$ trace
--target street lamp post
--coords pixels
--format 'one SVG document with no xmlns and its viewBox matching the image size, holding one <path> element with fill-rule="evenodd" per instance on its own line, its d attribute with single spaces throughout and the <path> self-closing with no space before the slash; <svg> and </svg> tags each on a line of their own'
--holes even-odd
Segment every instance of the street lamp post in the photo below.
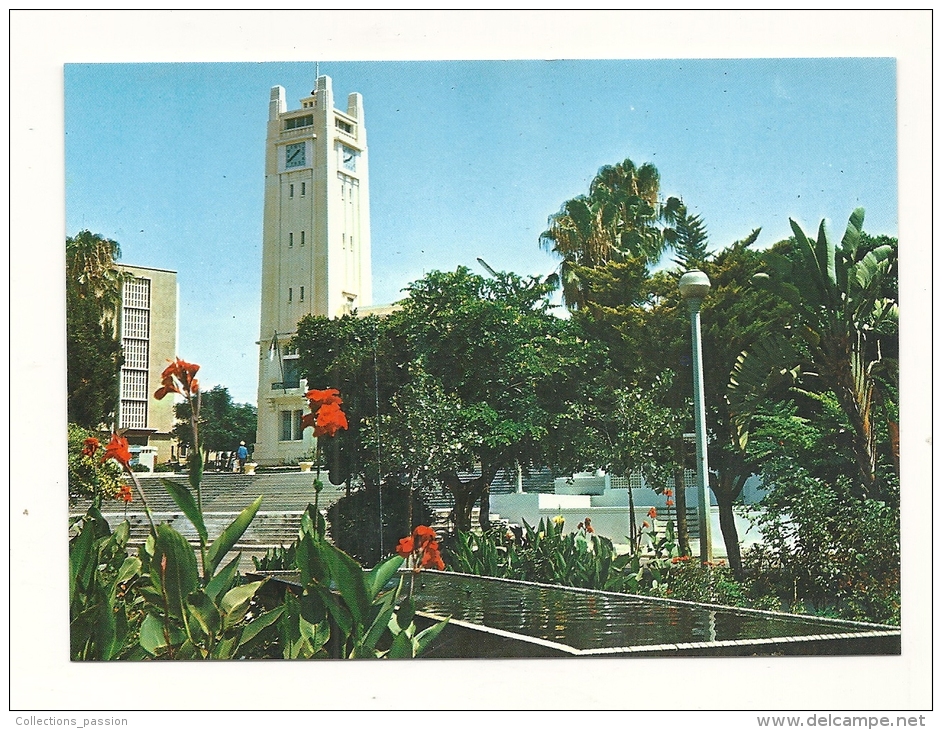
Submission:
<svg viewBox="0 0 942 730">
<path fill-rule="evenodd" d="M 691 325 L 697 460 L 697 476 L 699 513 L 700 553 L 701 564 L 712 562 L 712 553 L 707 444 L 700 324 L 700 304 L 712 285 L 704 272 L 697 270 L 690 270 L 680 278 L 679 287 L 682 296 L 688 303 Z"/>
</svg>

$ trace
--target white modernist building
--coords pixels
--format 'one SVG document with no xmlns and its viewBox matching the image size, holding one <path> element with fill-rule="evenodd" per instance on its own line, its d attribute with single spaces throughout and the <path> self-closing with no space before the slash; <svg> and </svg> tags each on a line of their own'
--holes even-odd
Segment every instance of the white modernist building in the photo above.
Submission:
<svg viewBox="0 0 942 730">
<path fill-rule="evenodd" d="M 119 265 L 120 269 L 132 276 L 123 285 L 120 315 L 118 322 L 124 357 L 120 373 L 120 407 L 116 426 L 128 440 L 132 455 L 152 470 L 155 465 L 179 458 L 172 432 L 175 422 L 173 398 L 155 400 L 153 396 L 161 384 L 161 373 L 177 354 L 178 312 L 178 287 L 176 271 L 139 266 Z"/>
<path fill-rule="evenodd" d="M 301 100 L 301 109 L 287 110 L 285 89 L 279 85 L 271 89 L 266 148 L 260 329 L 259 336 L 258 427 L 253 460 L 262 465 L 289 463 L 304 459 L 312 452 L 311 431 L 305 440 L 300 428 L 306 384 L 299 377 L 297 354 L 288 347 L 300 319 L 307 314 L 336 317 L 371 304 L 371 290 L 368 157 L 362 95 L 350 93 L 345 110 L 335 109 L 330 77 L 320 75 L 310 96 Z"/>
</svg>

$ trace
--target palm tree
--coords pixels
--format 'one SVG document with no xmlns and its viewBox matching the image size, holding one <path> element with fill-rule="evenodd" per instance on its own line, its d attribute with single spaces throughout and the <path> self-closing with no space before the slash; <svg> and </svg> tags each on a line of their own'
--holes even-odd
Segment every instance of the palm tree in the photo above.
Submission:
<svg viewBox="0 0 942 730">
<path fill-rule="evenodd" d="M 788 369 L 804 370 L 818 375 L 822 384 L 834 393 L 851 426 L 859 479 L 864 496 L 879 498 L 880 490 L 876 477 L 876 430 L 873 423 L 874 408 L 878 402 L 895 399 L 896 368 L 892 357 L 885 356 L 885 344 L 895 339 L 898 328 L 898 306 L 886 285 L 895 275 L 898 248 L 894 239 L 883 239 L 876 245 L 869 245 L 862 231 L 864 210 L 860 207 L 852 213 L 839 247 L 832 241 L 822 220 L 816 240 L 810 240 L 794 220 L 789 220 L 794 234 L 794 254 L 789 256 L 773 251 L 766 256 L 770 271 L 755 276 L 756 285 L 767 286 L 793 307 L 796 315 L 795 337 L 785 341 L 780 333 L 770 333 L 771 339 L 743 353 L 731 377 L 729 399 L 731 407 L 740 414 L 741 430 L 746 435 L 751 407 L 765 392 L 770 378 L 776 379 Z"/>
<path fill-rule="evenodd" d="M 121 301 L 123 285 L 129 275 L 117 268 L 115 261 L 121 255 L 118 243 L 84 229 L 75 236 L 66 238 L 66 286 L 68 414 L 69 421 L 93 430 L 110 420 L 118 406 L 118 375 L 123 359 L 121 343 L 117 334 L 116 321 Z"/>
<path fill-rule="evenodd" d="M 67 293 L 73 296 L 93 300 L 101 307 L 103 320 L 113 320 L 120 305 L 123 285 L 127 275 L 114 264 L 120 257 L 121 253 L 119 244 L 98 234 L 94 234 L 87 230 L 82 230 L 74 237 L 66 237 L 66 257 Z"/>
<path fill-rule="evenodd" d="M 630 257 L 638 257 L 649 263 L 657 262 L 668 243 L 663 230 L 657 224 L 663 221 L 672 221 L 681 205 L 679 200 L 671 198 L 662 203 L 659 199 L 660 180 L 656 168 L 648 162 L 638 168 L 629 158 L 620 163 L 602 167 L 591 183 L 588 194 L 565 201 L 558 212 L 548 218 L 548 227 L 540 236 L 541 247 L 558 255 L 562 260 L 558 273 L 552 275 L 552 280 L 562 288 L 564 303 L 572 310 L 585 304 L 585 286 L 577 274 L 576 267 L 595 267 Z"/>
</svg>

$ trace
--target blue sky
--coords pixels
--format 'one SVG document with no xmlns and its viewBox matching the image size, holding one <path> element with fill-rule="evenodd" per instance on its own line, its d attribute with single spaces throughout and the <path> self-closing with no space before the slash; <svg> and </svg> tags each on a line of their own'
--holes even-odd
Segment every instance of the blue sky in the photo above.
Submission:
<svg viewBox="0 0 942 730">
<path fill-rule="evenodd" d="M 873 233 L 897 234 L 896 67 L 892 58 L 852 59 L 403 62 L 321 62 L 319 72 L 332 77 L 338 107 L 353 90 L 364 95 L 370 156 L 374 299 L 377 304 L 400 298 L 402 288 L 431 269 L 476 268 L 479 256 L 496 269 L 545 276 L 558 263 L 537 244 L 548 217 L 566 199 L 584 192 L 599 167 L 626 159 L 658 166 L 664 194 L 679 196 L 706 221 L 713 248 L 725 246 L 761 226 L 760 246 L 789 236 L 788 217 L 813 230 L 824 217 L 840 229 L 855 206 L 867 208 L 866 228 Z M 270 86 L 285 85 L 290 109 L 313 87 L 314 63 L 72 64 L 65 67 L 66 230 L 70 236 L 85 227 L 120 242 L 125 263 L 177 270 L 180 289 L 179 355 L 202 364 L 205 384 L 224 383 L 238 402 L 255 401 L 261 246 L 264 138 Z"/>
</svg>

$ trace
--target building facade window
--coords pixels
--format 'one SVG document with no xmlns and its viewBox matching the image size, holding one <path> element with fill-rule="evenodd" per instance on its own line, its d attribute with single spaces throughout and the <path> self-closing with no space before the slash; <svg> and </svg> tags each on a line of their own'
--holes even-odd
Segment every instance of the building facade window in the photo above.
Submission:
<svg viewBox="0 0 942 730">
<path fill-rule="evenodd" d="M 291 246 L 292 248 L 294 243 L 293 232 L 289 232 L 288 237 L 288 243 L 289 249 Z"/>
<path fill-rule="evenodd" d="M 305 299 L 305 287 L 301 285 L 299 295 L 299 301 L 303 302 Z"/>
<path fill-rule="evenodd" d="M 281 428 L 280 441 L 301 441 L 303 435 L 301 428 L 302 410 L 284 410 L 280 412 Z"/>
<path fill-rule="evenodd" d="M 290 286 L 288 289 L 288 302 L 292 302 L 293 300 L 293 290 Z"/>
<path fill-rule="evenodd" d="M 134 278 L 125 282 L 123 289 L 121 317 L 121 336 L 125 357 L 120 373 L 120 394 L 119 429 L 142 429 L 147 427 L 147 411 L 149 384 L 149 361 L 151 289 L 151 280 L 143 278 Z"/>
<path fill-rule="evenodd" d="M 301 231 L 300 234 L 300 246 L 304 246 L 305 244 L 305 231 Z"/>
<path fill-rule="evenodd" d="M 300 194 L 303 198 L 306 194 L 306 182 L 301 182 L 301 187 Z"/>
<path fill-rule="evenodd" d="M 294 196 L 294 184 L 289 184 L 289 198 L 293 198 Z"/>
</svg>

